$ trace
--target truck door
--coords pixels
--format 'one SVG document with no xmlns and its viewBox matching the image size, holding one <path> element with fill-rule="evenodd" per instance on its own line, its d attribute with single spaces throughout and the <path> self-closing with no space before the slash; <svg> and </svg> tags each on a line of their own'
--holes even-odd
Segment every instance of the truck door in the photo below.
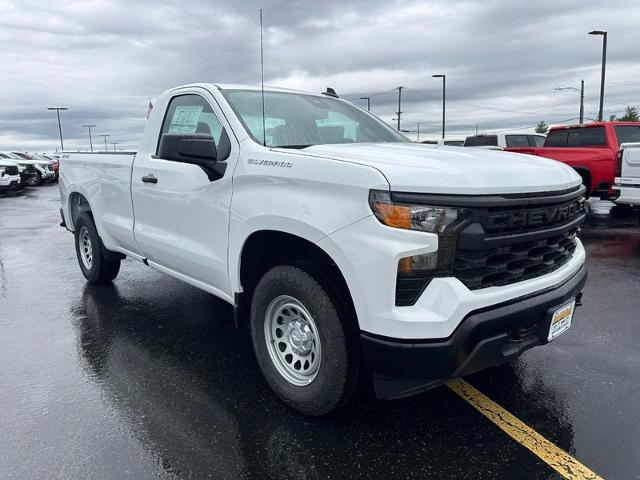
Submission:
<svg viewBox="0 0 640 480">
<path fill-rule="evenodd" d="M 230 295 L 227 271 L 228 226 L 232 187 L 231 177 L 239 151 L 239 147 L 214 98 L 206 91 L 199 89 L 178 93 L 169 100 L 154 150 L 149 148 L 135 159 L 132 174 L 132 195 L 135 213 L 134 235 L 150 265 L 173 274 L 202 288 L 224 297 Z M 222 178 L 211 181 L 201 167 L 159 158 L 157 154 L 160 138 L 165 133 L 204 133 L 212 135 L 219 153 L 226 149 L 228 167 Z M 221 143 L 226 144 L 226 148 L 221 148 Z"/>
</svg>

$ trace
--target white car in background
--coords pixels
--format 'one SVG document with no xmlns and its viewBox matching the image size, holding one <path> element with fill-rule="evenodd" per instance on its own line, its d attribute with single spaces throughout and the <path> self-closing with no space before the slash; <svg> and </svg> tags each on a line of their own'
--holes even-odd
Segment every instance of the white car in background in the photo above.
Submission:
<svg viewBox="0 0 640 480">
<path fill-rule="evenodd" d="M 16 158 L 19 163 L 26 165 L 33 165 L 35 168 L 35 177 L 31 179 L 29 185 L 34 186 L 38 186 L 44 183 L 55 181 L 55 173 L 53 167 L 53 163 L 49 160 L 36 158 L 32 158 L 25 153 L 17 152 L 6 152 Z"/>
<path fill-rule="evenodd" d="M 418 142 L 418 143 L 434 145 L 443 146 L 455 146 L 460 147 L 464 146 L 465 138 L 460 139 L 447 137 L 434 140 L 429 140 Z"/>
<path fill-rule="evenodd" d="M 488 148 L 493 147 L 505 148 L 538 147 L 544 146 L 546 136 L 541 134 L 509 133 L 501 133 L 497 134 L 480 134 L 466 137 L 464 144 L 465 147 L 484 147 Z"/>
<path fill-rule="evenodd" d="M 0 192 L 10 189 L 14 189 L 20 187 L 21 180 L 19 168 L 17 164 L 9 160 L 4 159 L 0 158 Z"/>
<path fill-rule="evenodd" d="M 34 165 L 25 163 L 20 157 L 11 154 L 7 152 L 0 152 L 0 166 L 17 166 L 20 178 L 19 188 L 30 185 L 36 177 L 36 169 Z"/>
<path fill-rule="evenodd" d="M 465 139 L 445 137 L 445 138 L 438 139 L 436 143 L 440 146 L 453 146 L 460 147 L 464 146 L 465 140 Z"/>
</svg>

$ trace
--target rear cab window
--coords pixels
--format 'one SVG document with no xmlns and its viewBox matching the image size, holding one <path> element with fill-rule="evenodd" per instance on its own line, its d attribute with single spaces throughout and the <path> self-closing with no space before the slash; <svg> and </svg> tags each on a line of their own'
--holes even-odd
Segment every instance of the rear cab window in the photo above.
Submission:
<svg viewBox="0 0 640 480">
<path fill-rule="evenodd" d="M 467 137 L 464 144 L 465 147 L 486 146 L 498 146 L 498 142 L 497 135 L 479 135 L 475 136 Z"/>
<path fill-rule="evenodd" d="M 579 127 L 564 129 L 552 130 L 548 135 L 545 144 L 546 147 L 606 147 L 607 145 L 605 130 L 604 126 L 596 126 L 594 127 Z"/>
</svg>

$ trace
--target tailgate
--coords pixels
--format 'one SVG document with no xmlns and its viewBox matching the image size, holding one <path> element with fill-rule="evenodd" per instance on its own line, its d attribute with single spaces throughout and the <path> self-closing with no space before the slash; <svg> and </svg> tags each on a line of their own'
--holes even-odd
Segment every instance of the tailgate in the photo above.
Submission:
<svg viewBox="0 0 640 480">
<path fill-rule="evenodd" d="M 620 178 L 615 180 L 617 184 L 633 184 L 640 185 L 640 143 L 630 143 L 621 145 L 622 151 L 622 155 L 620 173 Z"/>
</svg>

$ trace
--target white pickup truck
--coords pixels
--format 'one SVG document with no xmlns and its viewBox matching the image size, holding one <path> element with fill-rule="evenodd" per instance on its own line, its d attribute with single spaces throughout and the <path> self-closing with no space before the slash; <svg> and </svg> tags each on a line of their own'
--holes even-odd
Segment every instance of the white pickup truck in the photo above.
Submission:
<svg viewBox="0 0 640 480">
<path fill-rule="evenodd" d="M 581 178 L 567 165 L 543 158 L 478 149 L 458 149 L 411 143 L 378 118 L 330 93 L 312 94 L 268 87 L 262 100 L 260 88 L 195 83 L 164 92 L 155 103 L 136 154 L 102 153 L 65 153 L 61 158 L 60 184 L 63 225 L 74 233 L 79 268 L 90 283 L 108 283 L 117 276 L 122 258 L 129 257 L 211 293 L 235 306 L 236 326 L 250 329 L 257 361 L 271 389 L 288 404 L 304 414 L 323 415 L 349 404 L 372 379 L 377 397 L 388 399 L 411 395 L 456 377 L 511 360 L 527 349 L 551 341 L 569 327 L 586 279 L 585 252 L 577 236 L 585 215 Z"/>
<path fill-rule="evenodd" d="M 614 190 L 618 190 L 620 194 L 614 202 L 625 205 L 640 205 L 640 143 L 625 143 L 620 146 L 617 159 L 617 174 L 613 188 Z"/>
</svg>

